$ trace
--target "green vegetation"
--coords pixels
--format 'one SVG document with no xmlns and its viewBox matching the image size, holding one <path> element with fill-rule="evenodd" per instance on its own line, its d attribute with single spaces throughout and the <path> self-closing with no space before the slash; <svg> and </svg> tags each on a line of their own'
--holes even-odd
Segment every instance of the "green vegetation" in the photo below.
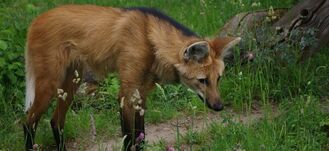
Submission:
<svg viewBox="0 0 329 151">
<path fill-rule="evenodd" d="M 220 124 L 212 124 L 209 129 L 200 133 L 192 133 L 194 137 L 188 137 L 184 140 L 187 142 L 192 142 L 196 144 L 193 149 L 198 150 L 251 150 L 249 151 L 258 150 L 267 151 L 280 150 L 328 150 L 328 136 L 324 133 L 322 131 L 320 126 L 327 116 L 319 110 L 319 102 L 311 96 L 307 97 L 308 98 L 302 97 L 289 100 L 284 100 L 285 102 L 280 105 L 279 110 L 282 114 L 275 118 L 270 116 L 266 116 L 261 120 L 255 124 L 250 125 L 246 125 L 232 121 L 230 117 L 224 117 L 228 120 Z M 223 127 L 223 123 L 228 124 Z"/>
<path fill-rule="evenodd" d="M 189 144 L 195 150 L 310 150 L 329 150 L 328 132 L 324 131 L 329 124 L 328 110 L 329 106 L 329 67 L 328 62 L 329 54 L 328 49 L 324 49 L 305 63 L 300 64 L 292 63 L 282 65 L 269 57 L 265 58 L 258 58 L 252 63 L 241 66 L 239 62 L 229 65 L 221 82 L 221 98 L 237 112 L 250 112 L 255 105 L 265 110 L 264 118 L 254 124 L 246 125 L 232 121 L 228 115 L 222 123 L 213 123 L 209 129 L 198 133 L 192 132 L 182 138 L 179 143 Z M 22 150 L 24 146 L 21 123 L 25 118 L 23 110 L 24 106 L 24 49 L 27 29 L 33 18 L 45 11 L 60 5 L 73 3 L 80 4 L 94 4 L 106 6 L 124 7 L 135 6 L 148 6 L 158 8 L 203 36 L 214 36 L 220 27 L 230 18 L 240 12 L 277 7 L 290 7 L 295 0 L 237 0 L 191 0 L 183 2 L 175 0 L 92 0 L 47 0 L 43 1 L 35 0 L 22 0 L 18 1 L 0 0 L 0 120 L 0 150 Z M 109 76 L 101 85 L 95 95 L 85 96 L 77 96 L 73 105 L 67 116 L 65 132 L 67 141 L 79 141 L 79 147 L 82 151 L 90 141 L 90 116 L 94 116 L 97 133 L 97 141 L 101 142 L 119 133 L 119 117 L 118 110 L 119 106 L 116 100 L 119 84 L 114 74 Z M 166 86 L 159 86 L 148 98 L 148 108 L 146 112 L 146 122 L 151 123 L 163 122 L 182 115 L 204 114 L 212 111 L 208 110 L 194 94 L 181 85 L 170 85 Z M 54 107 L 55 101 L 41 120 L 37 131 L 36 142 L 42 145 L 46 151 L 54 147 L 54 141 L 49 123 L 50 117 Z M 276 117 L 271 112 L 269 108 L 274 104 L 278 107 Z M 161 143 L 155 146 L 147 145 L 150 151 L 160 146 L 163 151 L 165 144 Z M 251 7 L 253 2 L 260 2 L 260 6 Z M 197 106 L 196 110 L 190 107 Z"/>
</svg>

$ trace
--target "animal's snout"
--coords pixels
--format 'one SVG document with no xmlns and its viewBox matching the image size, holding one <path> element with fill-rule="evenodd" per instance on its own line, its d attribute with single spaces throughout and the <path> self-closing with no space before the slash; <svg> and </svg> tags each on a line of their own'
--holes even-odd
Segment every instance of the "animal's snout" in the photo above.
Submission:
<svg viewBox="0 0 329 151">
<path fill-rule="evenodd" d="M 224 105 L 221 103 L 220 102 L 219 98 L 218 100 L 217 98 L 215 102 L 217 103 L 212 103 L 208 100 L 210 99 L 203 99 L 202 96 L 198 95 L 200 99 L 206 103 L 208 107 L 209 108 L 214 110 L 215 111 L 222 111 L 224 109 Z"/>
<path fill-rule="evenodd" d="M 216 111 L 220 111 L 224 109 L 224 105 L 222 103 L 218 102 L 216 103 L 213 105 L 212 104 L 212 109 Z"/>
</svg>

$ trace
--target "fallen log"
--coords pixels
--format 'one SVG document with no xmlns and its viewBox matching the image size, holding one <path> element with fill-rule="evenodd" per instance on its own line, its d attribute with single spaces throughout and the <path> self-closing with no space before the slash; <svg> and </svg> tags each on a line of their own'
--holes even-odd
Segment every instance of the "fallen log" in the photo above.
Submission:
<svg viewBox="0 0 329 151">
<path fill-rule="evenodd" d="M 221 28 L 218 34 L 219 37 L 228 36 L 241 36 L 243 39 L 240 45 L 242 54 L 241 57 L 244 58 L 251 53 L 257 53 L 250 49 L 250 40 L 254 40 L 254 44 L 260 49 L 266 50 L 269 49 L 274 49 L 272 55 L 282 55 L 282 57 L 289 56 L 291 52 L 288 51 L 289 45 L 297 46 L 299 49 L 298 63 L 304 61 L 315 53 L 320 49 L 328 45 L 329 41 L 329 0 L 303 0 L 288 11 L 287 9 L 275 9 L 271 8 L 267 10 L 258 11 L 238 14 L 226 23 L 223 28 Z M 230 59 L 232 56 L 229 56 L 229 61 Z"/>
</svg>

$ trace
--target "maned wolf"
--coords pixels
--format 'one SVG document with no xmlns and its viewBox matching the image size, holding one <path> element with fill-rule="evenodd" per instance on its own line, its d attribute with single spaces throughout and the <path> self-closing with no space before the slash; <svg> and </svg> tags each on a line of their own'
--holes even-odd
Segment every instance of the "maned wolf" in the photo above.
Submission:
<svg viewBox="0 0 329 151">
<path fill-rule="evenodd" d="M 49 104 L 54 96 L 59 100 L 52 117 L 51 124 L 58 150 L 65 150 L 63 131 L 66 113 L 72 101 L 75 92 L 80 83 L 79 77 L 86 66 L 100 77 L 104 77 L 108 73 L 117 71 L 120 81 L 120 90 L 117 98 L 120 104 L 122 134 L 126 136 L 125 147 L 141 150 L 141 141 L 136 141 L 137 137 L 144 132 L 144 114 L 146 96 L 154 87 L 156 83 L 182 83 L 195 91 L 208 107 L 216 111 L 222 110 L 223 106 L 220 102 L 220 98 L 218 90 L 218 82 L 224 70 L 223 56 L 226 50 L 239 42 L 240 38 L 229 37 L 210 40 L 201 37 L 166 15 L 155 9 L 141 7 L 131 8 L 120 8 L 102 7 L 90 5 L 66 5 L 45 12 L 34 20 L 28 31 L 25 57 L 26 61 L 26 106 L 27 118 L 24 127 L 26 150 L 32 149 L 34 142 L 34 137 L 38 122 L 41 116 L 47 109 Z"/>
</svg>

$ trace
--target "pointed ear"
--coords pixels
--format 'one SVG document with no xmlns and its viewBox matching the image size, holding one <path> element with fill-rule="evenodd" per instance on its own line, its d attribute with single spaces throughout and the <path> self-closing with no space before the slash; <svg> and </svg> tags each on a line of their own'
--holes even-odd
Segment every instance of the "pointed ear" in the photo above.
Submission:
<svg viewBox="0 0 329 151">
<path fill-rule="evenodd" d="M 224 58 L 227 54 L 229 54 L 228 50 L 237 44 L 241 41 L 241 38 L 239 37 L 226 37 L 224 38 L 217 38 L 211 41 L 210 44 L 210 45 L 212 48 L 216 53 L 216 57 L 220 58 Z"/>
<path fill-rule="evenodd" d="M 203 60 L 203 59 L 209 55 L 209 49 L 208 42 L 206 41 L 201 41 L 192 44 L 185 49 L 184 56 L 184 60 L 186 61 L 193 60 L 199 62 Z"/>
</svg>

